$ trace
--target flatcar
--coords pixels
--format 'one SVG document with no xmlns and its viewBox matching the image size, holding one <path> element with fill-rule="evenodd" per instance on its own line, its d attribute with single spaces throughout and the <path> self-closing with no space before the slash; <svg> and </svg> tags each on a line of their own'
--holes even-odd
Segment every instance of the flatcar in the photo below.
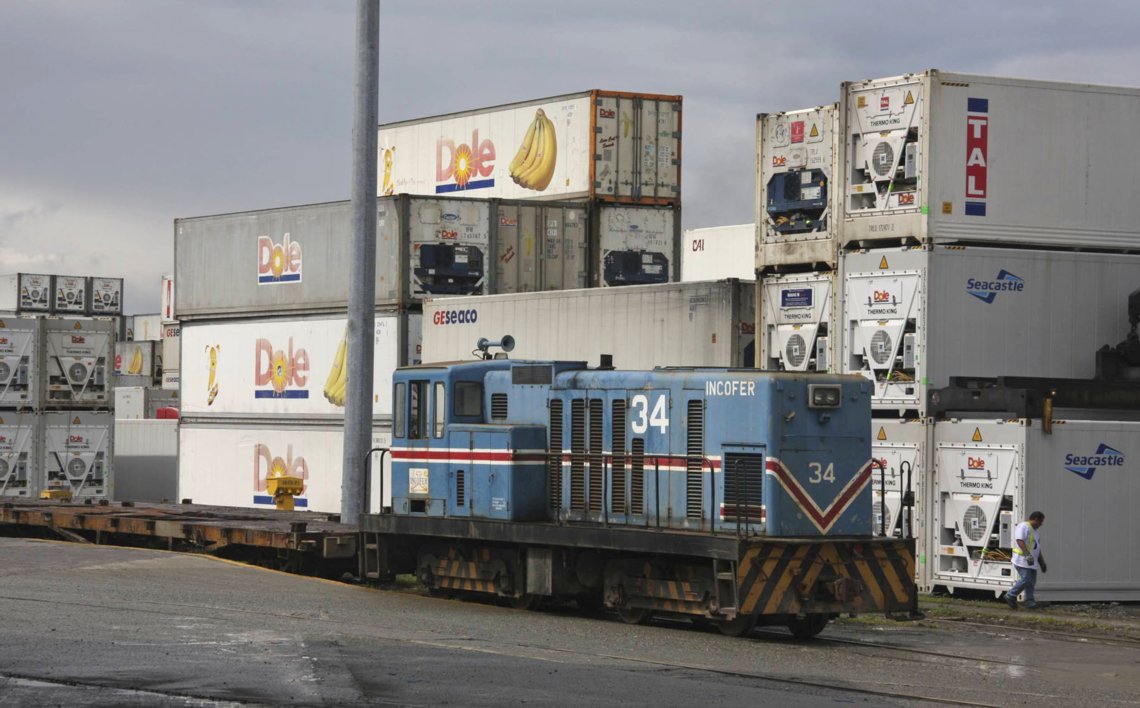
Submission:
<svg viewBox="0 0 1140 708">
<path fill-rule="evenodd" d="M 726 634 L 743 634 L 758 624 L 787 626 L 797 637 L 815 636 L 837 615 L 872 612 L 903 616 L 915 607 L 913 540 L 873 536 L 870 383 L 860 376 L 781 373 L 719 368 L 661 368 L 642 372 L 588 367 L 582 362 L 513 360 L 500 358 L 404 367 L 394 374 L 390 507 L 361 516 L 361 574 L 372 581 L 410 573 L 434 593 L 483 593 L 529 609 L 548 599 L 573 600 L 584 606 L 613 608 L 626 622 L 639 623 L 658 613 L 716 624 Z"/>
</svg>

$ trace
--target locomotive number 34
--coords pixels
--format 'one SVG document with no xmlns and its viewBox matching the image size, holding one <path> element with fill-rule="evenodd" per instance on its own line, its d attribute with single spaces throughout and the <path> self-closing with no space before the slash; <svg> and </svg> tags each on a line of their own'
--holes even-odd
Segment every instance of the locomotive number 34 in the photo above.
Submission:
<svg viewBox="0 0 1140 708">
<path fill-rule="evenodd" d="M 666 396 L 662 395 L 657 397 L 650 412 L 649 400 L 646 395 L 640 394 L 632 397 L 631 404 L 633 415 L 631 422 L 631 428 L 634 434 L 645 434 L 649 427 L 657 428 L 661 435 L 666 434 L 669 424 Z"/>
<path fill-rule="evenodd" d="M 834 462 L 825 464 L 818 462 L 808 462 L 810 474 L 808 482 L 812 484 L 819 484 L 824 481 L 831 483 L 835 482 Z"/>
</svg>

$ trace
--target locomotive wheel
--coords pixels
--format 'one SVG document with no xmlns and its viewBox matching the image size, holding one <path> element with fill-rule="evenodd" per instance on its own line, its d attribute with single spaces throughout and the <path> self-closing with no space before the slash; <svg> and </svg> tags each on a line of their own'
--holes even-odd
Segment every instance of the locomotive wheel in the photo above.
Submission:
<svg viewBox="0 0 1140 708">
<path fill-rule="evenodd" d="M 756 624 L 756 617 L 752 616 L 748 616 L 738 615 L 734 620 L 717 620 L 713 622 L 719 631 L 726 636 L 740 637 L 749 634 L 754 628 Z"/>
<path fill-rule="evenodd" d="M 643 625 L 648 623 L 652 616 L 652 611 L 645 608 L 620 607 L 615 610 L 624 623 L 635 625 Z"/>
<path fill-rule="evenodd" d="M 544 598 L 540 595 L 527 593 L 519 596 L 511 596 L 508 600 L 511 607 L 515 609 L 533 611 L 539 608 Z"/>
<path fill-rule="evenodd" d="M 803 619 L 794 618 L 788 622 L 788 628 L 792 635 L 801 639 L 807 639 L 815 637 L 825 628 L 830 618 L 826 615 L 820 614 L 808 614 Z"/>
</svg>

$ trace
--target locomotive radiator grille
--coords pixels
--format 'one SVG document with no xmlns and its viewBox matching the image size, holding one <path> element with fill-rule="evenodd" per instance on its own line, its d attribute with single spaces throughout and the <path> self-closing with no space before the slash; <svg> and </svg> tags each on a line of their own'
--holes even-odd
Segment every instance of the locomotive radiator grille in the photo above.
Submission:
<svg viewBox="0 0 1140 708">
<path fill-rule="evenodd" d="M 704 456 L 703 443 L 704 437 L 703 414 L 704 403 L 700 400 L 690 400 L 687 407 L 688 415 L 687 439 L 686 478 L 686 517 L 692 519 L 703 519 L 703 464 Z"/>
<path fill-rule="evenodd" d="M 549 497 L 550 509 L 561 509 L 562 497 L 562 473 L 563 463 L 562 459 L 563 445 L 563 402 L 559 398 L 550 401 L 550 440 L 548 452 L 548 469 Z"/>
<path fill-rule="evenodd" d="M 762 490 L 765 467 L 765 456 L 761 454 L 727 453 L 724 457 L 724 517 L 746 520 L 762 520 L 763 497 Z"/>
<path fill-rule="evenodd" d="M 616 513 L 623 513 L 627 511 L 626 494 L 626 459 L 625 454 L 626 402 L 622 400 L 615 400 L 612 404 L 611 420 L 612 442 L 612 457 L 613 461 L 611 479 L 612 490 L 611 497 L 611 510 Z"/>
<path fill-rule="evenodd" d="M 632 514 L 644 514 L 644 479 L 645 443 L 643 438 L 638 437 L 633 439 L 631 444 L 630 485 L 631 508 Z"/>
<path fill-rule="evenodd" d="M 459 469 L 455 471 L 456 489 L 456 506 L 460 507 L 465 506 L 465 470 Z"/>
<path fill-rule="evenodd" d="M 589 424 L 590 432 L 588 461 L 589 470 L 588 507 L 590 512 L 601 512 L 603 508 L 605 471 L 604 464 L 604 401 L 600 399 L 590 399 L 589 404 Z"/>
<path fill-rule="evenodd" d="M 491 397 L 491 416 L 493 420 L 506 420 L 508 417 L 508 396 L 504 393 L 494 393 Z"/>
<path fill-rule="evenodd" d="M 571 511 L 583 511 L 585 507 L 585 481 L 584 474 L 586 442 L 585 437 L 585 401 L 581 399 L 571 400 L 571 458 L 570 473 L 571 477 L 570 502 Z"/>
</svg>

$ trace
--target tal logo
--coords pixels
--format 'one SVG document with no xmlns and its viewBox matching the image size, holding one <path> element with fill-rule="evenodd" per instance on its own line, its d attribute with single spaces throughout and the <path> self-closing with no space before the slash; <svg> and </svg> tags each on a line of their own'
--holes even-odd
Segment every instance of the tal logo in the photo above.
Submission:
<svg viewBox="0 0 1140 708">
<path fill-rule="evenodd" d="M 437 139 L 436 156 L 436 181 L 442 183 L 436 186 L 436 194 L 493 187 L 495 182 L 492 176 L 496 156 L 494 143 L 489 139 L 480 140 L 477 128 L 472 134 L 470 144 L 456 144 L 453 139 L 443 138 Z"/>
<path fill-rule="evenodd" d="M 300 243 L 291 239 L 290 234 L 286 233 L 281 243 L 275 243 L 269 236 L 259 236 L 258 241 L 257 269 L 258 285 L 302 282 L 302 249 Z"/>
<path fill-rule="evenodd" d="M 1091 480 L 1098 468 L 1105 467 L 1119 467 L 1125 464 L 1125 454 L 1111 447 L 1104 443 L 1100 443 L 1093 455 L 1082 455 L 1066 454 L 1064 463 L 1066 470 L 1074 473 L 1087 480 Z"/>
<path fill-rule="evenodd" d="M 992 304 L 999 292 L 1023 292 L 1025 288 L 1025 280 L 1001 268 L 995 280 L 980 280 L 972 278 L 968 278 L 966 292 L 988 304 Z"/>
<path fill-rule="evenodd" d="M 307 384 L 310 365 L 309 355 L 304 348 L 295 349 L 293 338 L 289 337 L 286 349 L 276 349 L 268 339 L 258 339 L 255 348 L 255 398 L 289 398 L 308 399 L 309 391 L 304 388 Z"/>
<path fill-rule="evenodd" d="M 268 445 L 259 443 L 254 446 L 253 473 L 254 497 L 252 501 L 256 504 L 274 504 L 273 498 L 267 494 L 267 479 L 271 477 L 290 476 L 305 480 L 302 495 L 307 492 L 307 481 L 309 477 L 309 468 L 304 456 L 293 456 L 293 445 L 287 445 L 285 457 L 275 455 Z M 307 507 L 307 499 L 295 498 L 294 502 L 297 507 Z"/>
</svg>

